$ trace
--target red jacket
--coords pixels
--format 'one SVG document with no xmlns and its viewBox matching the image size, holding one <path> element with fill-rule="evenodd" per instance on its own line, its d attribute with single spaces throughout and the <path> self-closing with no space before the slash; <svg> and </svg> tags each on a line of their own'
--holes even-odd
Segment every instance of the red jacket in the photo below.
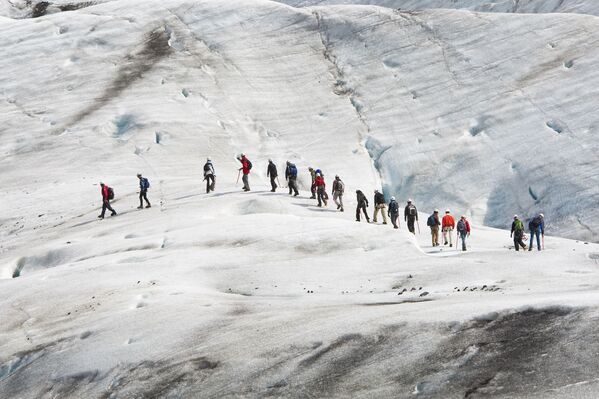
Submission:
<svg viewBox="0 0 599 399">
<path fill-rule="evenodd" d="M 249 163 L 248 159 L 244 156 L 243 156 L 240 161 L 242 165 L 242 170 L 244 175 L 249 175 L 250 173 Z"/>
<path fill-rule="evenodd" d="M 442 228 L 451 227 L 453 230 L 455 227 L 455 220 L 453 216 L 449 214 L 446 214 L 442 219 Z"/>
<path fill-rule="evenodd" d="M 101 192 L 103 200 L 104 201 L 108 201 L 109 199 L 109 187 L 106 185 L 102 186 L 101 187 Z"/>
<path fill-rule="evenodd" d="M 318 187 L 323 187 L 325 186 L 325 182 L 323 177 L 321 176 L 317 176 L 315 180 L 315 185 Z"/>
<path fill-rule="evenodd" d="M 471 231 L 471 229 L 470 224 L 468 220 L 465 220 L 466 228 L 467 233 L 470 233 Z"/>
</svg>

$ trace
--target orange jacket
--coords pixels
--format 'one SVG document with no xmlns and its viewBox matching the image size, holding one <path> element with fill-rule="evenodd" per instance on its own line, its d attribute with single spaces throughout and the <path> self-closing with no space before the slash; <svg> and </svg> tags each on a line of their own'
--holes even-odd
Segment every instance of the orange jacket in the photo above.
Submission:
<svg viewBox="0 0 599 399">
<path fill-rule="evenodd" d="M 442 219 L 442 228 L 451 227 L 453 230 L 455 227 L 455 220 L 453 216 L 449 214 L 446 214 Z"/>
</svg>

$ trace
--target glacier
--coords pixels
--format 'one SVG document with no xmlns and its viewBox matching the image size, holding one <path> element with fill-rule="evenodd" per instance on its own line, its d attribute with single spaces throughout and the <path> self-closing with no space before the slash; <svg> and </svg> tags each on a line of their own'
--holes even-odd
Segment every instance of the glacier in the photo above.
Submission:
<svg viewBox="0 0 599 399">
<path fill-rule="evenodd" d="M 599 245 L 594 221 L 599 215 L 597 116 L 597 16 L 594 2 L 520 2 L 516 10 L 511 2 L 446 2 L 440 1 L 322 2 L 135 0 L 80 2 L 52 1 L 33 19 L 34 2 L 0 2 L 0 152 L 0 210 L 0 397 L 350 397 L 596 397 L 599 387 L 596 373 Z M 403 204 L 412 197 L 420 211 L 420 234 L 413 236 L 405 230 L 354 222 L 355 190 L 360 189 L 370 198 L 377 187 Z M 467 253 L 432 247 L 424 220 L 435 207 L 467 215 L 474 226 Z M 540 211 L 547 216 L 546 252 L 515 253 L 507 229 L 515 212 L 527 218 Z M 306 197 L 310 184 L 308 165 L 322 169 L 329 185 L 336 173 L 346 182 L 346 212 L 318 208 Z M 288 198 L 285 187 L 271 194 L 265 168 L 271 157 L 282 175 L 285 160 L 295 161 L 300 170 L 300 198 Z M 117 217 L 97 220 L 100 181 L 115 188 Z M 240 193 L 235 155 L 244 152 L 253 162 L 251 193 Z M 136 210 L 137 172 L 150 178 L 152 209 Z M 204 195 L 201 166 L 208 156 L 216 163 L 216 193 Z"/>
</svg>

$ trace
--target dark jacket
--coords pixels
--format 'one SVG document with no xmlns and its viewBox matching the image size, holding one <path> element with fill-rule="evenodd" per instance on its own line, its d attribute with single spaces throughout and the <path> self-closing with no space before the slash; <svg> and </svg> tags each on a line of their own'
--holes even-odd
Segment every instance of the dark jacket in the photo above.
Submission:
<svg viewBox="0 0 599 399">
<path fill-rule="evenodd" d="M 396 200 L 391 200 L 388 206 L 388 214 L 389 216 L 394 215 L 399 215 L 399 206 Z"/>
<path fill-rule="evenodd" d="M 441 225 L 441 222 L 438 215 L 434 213 L 430 215 L 427 221 L 427 225 L 430 227 L 439 226 Z"/>
<path fill-rule="evenodd" d="M 345 187 L 343 181 L 342 183 L 341 179 L 335 179 L 333 182 L 332 189 L 332 193 L 338 192 L 339 194 L 343 194 L 344 192 Z"/>
<path fill-rule="evenodd" d="M 539 216 L 537 216 L 530 220 L 529 225 L 529 231 L 532 233 L 534 231 L 540 230 L 541 234 L 545 235 L 544 234 L 544 219 Z"/>
<path fill-rule="evenodd" d="M 267 176 L 274 178 L 278 177 L 277 167 L 276 166 L 273 162 L 269 162 L 269 164 L 267 170 Z"/>
<path fill-rule="evenodd" d="M 418 213 L 416 207 L 412 204 L 410 204 L 406 206 L 404 212 L 404 217 L 406 221 L 409 219 L 413 219 L 418 220 Z M 415 211 L 415 216 L 410 216 L 410 211 L 409 211 L 411 207 L 413 207 Z"/>
<path fill-rule="evenodd" d="M 374 201 L 375 205 L 387 204 L 386 203 L 383 193 L 377 192 L 376 194 L 375 192 Z"/>
<path fill-rule="evenodd" d="M 287 168 L 286 166 L 285 177 L 287 179 L 291 178 L 295 179 L 297 176 L 297 169 L 295 165 L 296 164 L 288 163 Z"/>
<path fill-rule="evenodd" d="M 361 190 L 357 190 L 356 195 L 357 193 L 357 198 L 358 206 L 360 206 L 365 205 L 367 208 L 368 206 L 368 201 L 366 197 Z"/>
</svg>

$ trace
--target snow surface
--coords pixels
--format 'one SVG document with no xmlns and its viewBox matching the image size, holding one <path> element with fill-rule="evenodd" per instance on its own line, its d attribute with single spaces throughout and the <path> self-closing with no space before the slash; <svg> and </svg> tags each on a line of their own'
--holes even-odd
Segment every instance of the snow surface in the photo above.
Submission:
<svg viewBox="0 0 599 399">
<path fill-rule="evenodd" d="M 452 9 L 462 9 L 481 12 L 522 13 L 574 13 L 599 15 L 599 3 L 591 0 L 502 0 L 498 1 L 480 0 L 276 0 L 286 4 L 298 7 L 306 7 L 319 5 L 371 5 L 380 6 L 404 10 L 422 10 L 435 8 Z"/>
<path fill-rule="evenodd" d="M 514 253 L 508 232 L 484 226 L 505 226 L 515 211 L 528 216 L 544 210 L 552 234 L 597 240 L 597 231 L 589 222 L 597 217 L 596 73 L 597 18 L 578 15 L 506 15 L 451 11 L 399 12 L 386 8 L 347 6 L 295 8 L 268 1 L 134 1 L 113 2 L 31 19 L 0 19 L 0 96 L 0 210 L 0 397 L 221 397 L 225 396 L 358 397 L 596 397 L 599 389 L 596 373 L 599 244 L 546 236 L 546 252 Z M 421 234 L 414 237 L 405 230 L 354 222 L 355 189 L 362 189 L 369 196 L 380 185 L 403 202 L 412 196 L 421 210 Z M 472 217 L 473 231 L 468 252 L 431 248 L 424 221 L 429 210 L 448 207 Z M 318 208 L 308 198 L 308 165 L 322 168 L 329 186 L 337 173 L 347 184 L 346 212 Z M 268 157 L 278 162 L 280 174 L 287 158 L 300 166 L 302 197 L 291 198 L 283 191 L 270 194 L 265 171 Z M 117 217 L 97 220 L 100 180 L 115 188 Z M 253 163 L 250 194 L 239 192 L 235 154 L 247 153 Z M 137 171 L 150 178 L 152 209 L 136 210 Z M 217 172 L 217 193 L 204 195 L 201 166 L 210 155 Z"/>
</svg>

